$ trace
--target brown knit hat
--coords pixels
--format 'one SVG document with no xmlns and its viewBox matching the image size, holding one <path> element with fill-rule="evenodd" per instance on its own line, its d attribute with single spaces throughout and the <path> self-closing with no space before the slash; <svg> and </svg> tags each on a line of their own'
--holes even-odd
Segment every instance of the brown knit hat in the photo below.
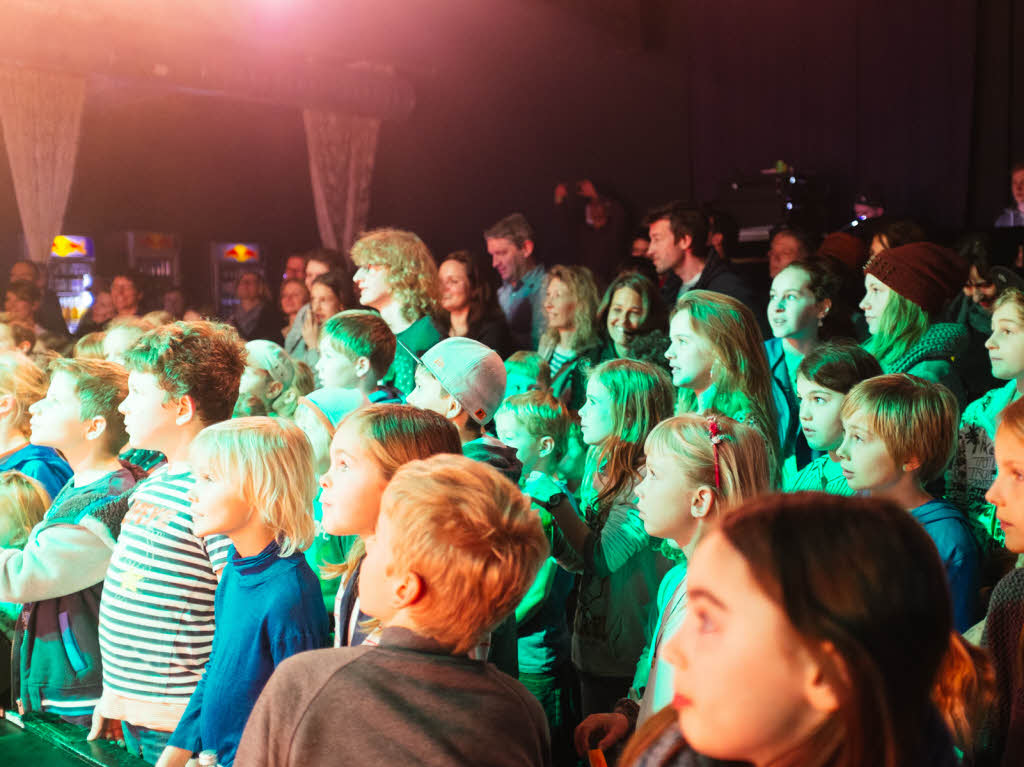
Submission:
<svg viewBox="0 0 1024 767">
<path fill-rule="evenodd" d="M 969 264 L 953 251 L 930 242 L 915 242 L 905 245 L 885 250 L 872 257 L 864 267 L 865 274 L 871 274 L 897 293 L 924 309 L 930 315 L 935 315 L 962 288 L 968 276 Z"/>
<path fill-rule="evenodd" d="M 861 268 L 867 260 L 868 254 L 865 244 L 859 237 L 845 232 L 835 232 L 826 236 L 817 251 L 817 255 L 834 259 L 850 270 L 856 270 Z"/>
</svg>

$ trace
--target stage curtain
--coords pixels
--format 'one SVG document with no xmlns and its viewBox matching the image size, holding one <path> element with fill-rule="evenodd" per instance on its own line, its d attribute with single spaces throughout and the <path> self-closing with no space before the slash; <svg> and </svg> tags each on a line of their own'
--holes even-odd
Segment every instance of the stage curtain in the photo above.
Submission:
<svg viewBox="0 0 1024 767">
<path fill-rule="evenodd" d="M 53 237 L 60 233 L 74 174 L 86 85 L 85 78 L 60 75 L 25 69 L 5 68 L 0 71 L 0 122 L 11 168 L 16 197 L 30 259 L 43 263 L 48 257 Z"/>
<path fill-rule="evenodd" d="M 303 113 L 316 215 L 322 245 L 347 252 L 356 237 L 365 226 L 369 208 L 371 187 L 380 123 L 378 119 L 349 116 L 306 108 Z"/>
</svg>

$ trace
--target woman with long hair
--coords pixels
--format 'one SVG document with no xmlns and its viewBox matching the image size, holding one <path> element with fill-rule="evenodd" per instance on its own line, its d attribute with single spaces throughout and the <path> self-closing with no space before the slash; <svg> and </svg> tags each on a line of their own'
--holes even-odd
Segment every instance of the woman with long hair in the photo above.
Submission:
<svg viewBox="0 0 1024 767">
<path fill-rule="evenodd" d="M 658 288 L 650 279 L 636 271 L 626 271 L 616 277 L 605 292 L 598 309 L 597 323 L 603 342 L 599 361 L 603 362 L 612 359 L 627 358 L 654 363 L 667 368 L 664 354 L 669 344 L 667 332 L 668 326 L 668 315 Z"/>
<path fill-rule="evenodd" d="M 441 283 L 441 306 L 449 315 L 448 336 L 465 336 L 481 342 L 505 358 L 513 351 L 511 337 L 505 317 L 498 304 L 491 286 L 482 273 L 479 262 L 469 251 L 461 250 L 449 254 L 439 267 L 439 276 Z"/>
<path fill-rule="evenodd" d="M 590 366 L 598 359 L 600 344 L 595 323 L 598 300 L 597 288 L 592 273 L 586 267 L 557 265 L 550 269 L 546 277 L 544 308 L 548 326 L 540 340 L 538 350 L 550 367 L 552 393 L 566 403 L 570 410 L 577 411 L 582 405 L 585 397 L 586 377 Z"/>
</svg>

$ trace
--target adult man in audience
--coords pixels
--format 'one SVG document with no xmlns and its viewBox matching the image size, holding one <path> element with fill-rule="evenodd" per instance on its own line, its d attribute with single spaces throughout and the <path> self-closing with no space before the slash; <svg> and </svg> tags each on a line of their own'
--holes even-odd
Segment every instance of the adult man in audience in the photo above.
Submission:
<svg viewBox="0 0 1024 767">
<path fill-rule="evenodd" d="M 768 255 L 769 265 L 769 276 L 773 279 L 785 268 L 795 262 L 809 260 L 812 250 L 808 237 L 798 229 L 787 228 L 781 228 L 774 233 L 771 239 Z"/>
<path fill-rule="evenodd" d="M 1006 208 L 995 222 L 995 227 L 1024 227 L 1024 160 L 1013 165 L 1011 169 L 1011 191 L 1014 201 L 1014 205 Z"/>
<path fill-rule="evenodd" d="M 34 262 L 27 260 L 19 260 L 12 265 L 9 275 L 9 283 L 20 281 L 26 281 L 34 283 L 39 289 L 41 293 L 41 302 L 35 318 L 39 325 L 46 330 L 58 336 L 67 336 L 67 329 L 56 293 L 47 287 L 45 270 Z"/>
<path fill-rule="evenodd" d="M 115 318 L 127 318 L 141 316 L 141 304 L 143 296 L 142 287 L 137 276 L 129 272 L 121 272 L 116 274 L 111 284 L 111 297 L 116 313 Z"/>
<path fill-rule="evenodd" d="M 536 350 L 544 326 L 543 303 L 544 268 L 534 260 L 534 231 L 522 213 L 513 213 L 498 222 L 484 232 L 488 252 L 491 256 L 493 265 L 501 277 L 503 285 L 498 289 L 498 299 L 508 323 L 516 350 Z"/>
<path fill-rule="evenodd" d="M 672 307 L 683 293 L 692 289 L 712 290 L 733 297 L 747 305 L 752 306 L 752 295 L 749 289 L 718 255 L 707 247 L 708 231 L 707 218 L 701 211 L 678 202 L 674 202 L 655 209 L 644 220 L 649 228 L 650 240 L 649 256 L 659 275 L 663 275 L 662 295 L 668 307 Z"/>
<path fill-rule="evenodd" d="M 299 253 L 289 255 L 286 259 L 282 280 L 293 279 L 305 279 L 305 273 L 307 262 L 307 256 Z"/>
</svg>

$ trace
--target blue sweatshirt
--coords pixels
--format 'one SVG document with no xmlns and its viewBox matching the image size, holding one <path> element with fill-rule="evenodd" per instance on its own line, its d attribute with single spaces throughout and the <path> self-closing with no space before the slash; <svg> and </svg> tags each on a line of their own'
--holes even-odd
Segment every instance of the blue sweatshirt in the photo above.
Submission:
<svg viewBox="0 0 1024 767">
<path fill-rule="evenodd" d="M 210 660 L 182 718 L 169 741 L 170 745 L 196 752 L 207 749 L 216 750 L 221 767 L 231 766 L 248 717 L 260 693 L 278 664 L 295 653 L 327 646 L 328 620 L 318 581 L 301 552 L 280 558 L 277 543 L 271 543 L 259 555 L 243 558 L 232 548 L 215 595 L 215 630 Z"/>
<path fill-rule="evenodd" d="M 965 517 L 961 511 L 945 500 L 935 499 L 911 510 L 911 514 L 920 522 L 935 544 L 946 571 L 952 599 L 954 624 L 957 631 L 964 632 L 980 619 L 978 591 L 980 586 L 979 551 Z"/>
<path fill-rule="evenodd" d="M 52 501 L 71 477 L 73 472 L 69 464 L 53 448 L 29 444 L 0 459 L 0 472 L 5 471 L 16 470 L 38 481 L 47 491 Z"/>
</svg>

